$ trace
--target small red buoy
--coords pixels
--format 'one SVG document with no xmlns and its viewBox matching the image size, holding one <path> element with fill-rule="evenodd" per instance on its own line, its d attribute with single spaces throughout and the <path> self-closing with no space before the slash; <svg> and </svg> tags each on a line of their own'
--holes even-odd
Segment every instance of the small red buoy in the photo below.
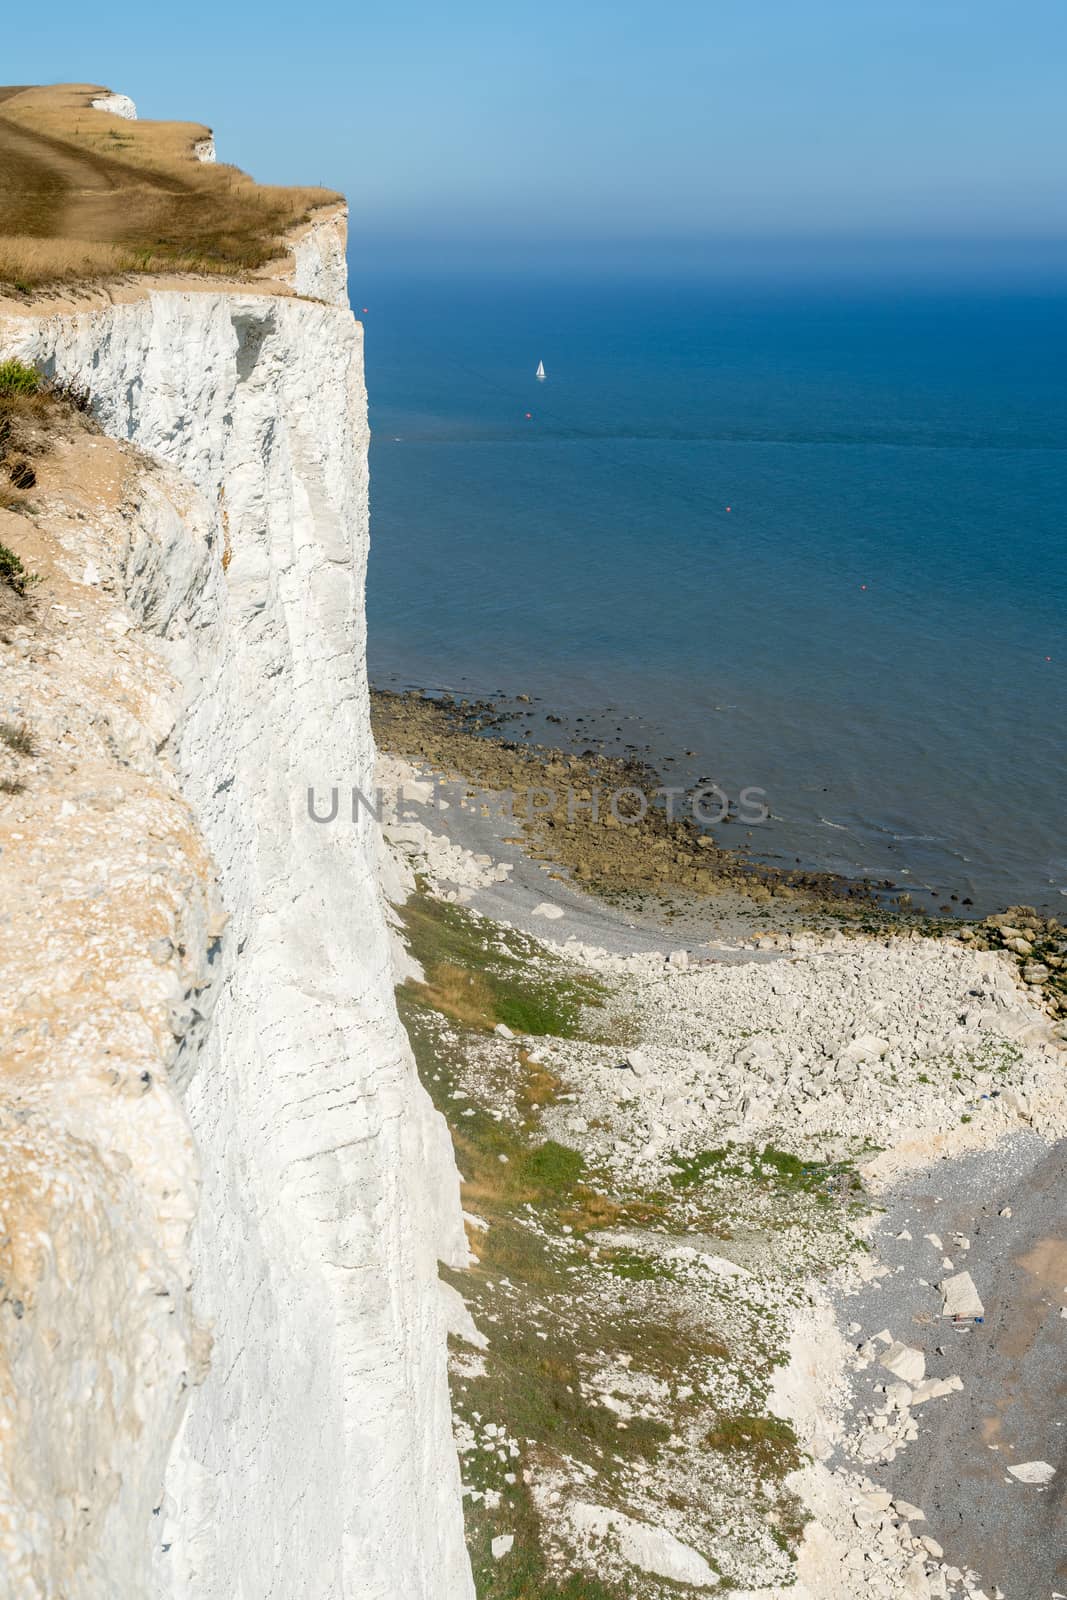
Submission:
<svg viewBox="0 0 1067 1600">
<path fill-rule="evenodd" d="M 861 584 L 860 586 L 861 590 L 865 590 L 867 589 L 867 585 L 865 584 Z"/>
<path fill-rule="evenodd" d="M 525 416 L 528 420 L 532 418 L 532 414 L 528 412 L 524 414 L 526 415 Z"/>
<path fill-rule="evenodd" d="M 725 509 L 728 514 L 732 510 L 731 506 L 727 505 Z"/>
<path fill-rule="evenodd" d="M 362 309 L 362 314 L 367 314 L 369 307 L 368 309 L 365 305 Z"/>
</svg>

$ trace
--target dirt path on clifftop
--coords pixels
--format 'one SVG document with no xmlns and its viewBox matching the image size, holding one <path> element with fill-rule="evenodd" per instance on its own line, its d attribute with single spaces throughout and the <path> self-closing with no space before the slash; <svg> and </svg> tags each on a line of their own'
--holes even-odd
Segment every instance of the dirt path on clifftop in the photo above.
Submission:
<svg viewBox="0 0 1067 1600">
<path fill-rule="evenodd" d="M 99 238 L 104 219 L 102 213 L 115 204 L 114 197 L 132 185 L 171 194 L 183 192 L 185 186 L 129 166 L 111 157 L 96 156 L 41 133 L 28 131 L 0 114 L 0 201 L 4 234 L 37 237 Z M 0 104 L 15 91 L 0 90 Z"/>
</svg>

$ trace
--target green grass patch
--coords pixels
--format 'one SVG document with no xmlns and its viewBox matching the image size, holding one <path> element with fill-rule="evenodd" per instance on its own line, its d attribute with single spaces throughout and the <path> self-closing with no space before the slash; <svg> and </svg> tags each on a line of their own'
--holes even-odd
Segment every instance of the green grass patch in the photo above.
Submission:
<svg viewBox="0 0 1067 1600">
<path fill-rule="evenodd" d="M 501 1022 L 518 1034 L 567 1038 L 588 1037 L 590 1029 L 588 1010 L 602 1007 L 610 991 L 595 979 L 569 971 L 562 962 L 521 934 L 487 925 L 461 909 L 420 893 L 411 897 L 401 912 L 410 950 L 427 975 L 424 983 L 409 982 L 407 989 L 417 999 L 470 1028 L 488 1032 Z"/>
<path fill-rule="evenodd" d="M 722 1416 L 705 1436 L 705 1443 L 709 1448 L 724 1454 L 744 1457 L 761 1479 L 781 1479 L 802 1465 L 803 1457 L 794 1429 L 787 1421 L 771 1415 L 746 1415 Z"/>
<path fill-rule="evenodd" d="M 541 1197 L 564 1197 L 572 1192 L 583 1172 L 585 1163 L 581 1153 L 550 1140 L 524 1152 L 517 1164 L 524 1184 L 533 1184 Z"/>
<path fill-rule="evenodd" d="M 458 1082 L 458 1061 L 451 1064 L 442 1050 L 436 1022 L 421 998 L 404 985 L 397 992 L 398 1010 L 408 1032 L 419 1069 L 439 1110 L 449 1121 L 468 1200 L 487 1213 L 505 1213 L 519 1204 L 532 1204 L 558 1212 L 581 1205 L 585 1163 L 580 1153 L 551 1139 L 531 1144 L 523 1132 L 491 1116 L 482 1106 L 470 1105 L 471 1115 L 458 1117 L 451 1096 Z"/>
<path fill-rule="evenodd" d="M 669 1178 L 675 1190 L 687 1190 L 700 1186 L 710 1178 L 720 1176 L 771 1188 L 777 1191 L 808 1194 L 825 1203 L 842 1196 L 842 1186 L 855 1189 L 859 1198 L 858 1183 L 853 1164 L 846 1161 L 818 1163 L 802 1159 L 768 1145 L 760 1151 L 747 1152 L 736 1147 L 717 1148 L 686 1156 L 671 1156 L 670 1161 L 674 1169 Z"/>
<path fill-rule="evenodd" d="M 20 557 L 6 546 L 0 543 L 0 581 L 6 584 L 21 596 L 25 595 L 27 587 L 32 580 Z"/>
<path fill-rule="evenodd" d="M 41 387 L 41 378 L 37 370 L 15 358 L 0 361 L 0 398 L 35 395 Z"/>
<path fill-rule="evenodd" d="M 676 1276 L 669 1265 L 655 1256 L 628 1249 L 617 1249 L 603 1254 L 609 1271 L 616 1277 L 631 1281 L 651 1281 L 659 1279 L 669 1279 Z"/>
<path fill-rule="evenodd" d="M 490 1419 L 505 1418 L 509 1432 L 537 1450 L 588 1462 L 596 1466 L 604 1484 L 612 1477 L 612 1458 L 651 1459 L 670 1435 L 670 1427 L 656 1419 L 634 1416 L 623 1429 L 615 1412 L 585 1396 L 579 1362 L 579 1347 L 571 1334 L 557 1322 L 548 1341 L 538 1338 L 536 1329 L 520 1321 L 501 1321 L 492 1325 L 492 1356 L 486 1377 L 470 1380 L 470 1397 L 464 1404 Z M 476 1487 L 481 1487 L 479 1452 L 467 1457 L 464 1478 Z M 455 1276 L 456 1286 L 470 1299 L 473 1286 L 468 1274 Z M 499 1470 L 494 1458 L 487 1458 L 488 1483 L 496 1484 Z M 508 1252 L 514 1269 L 515 1250 Z"/>
</svg>

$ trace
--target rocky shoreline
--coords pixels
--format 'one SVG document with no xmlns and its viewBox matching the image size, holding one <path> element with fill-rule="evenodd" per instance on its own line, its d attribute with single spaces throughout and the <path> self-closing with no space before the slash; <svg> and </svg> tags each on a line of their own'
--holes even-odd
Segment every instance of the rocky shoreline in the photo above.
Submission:
<svg viewBox="0 0 1067 1600">
<path fill-rule="evenodd" d="M 505 736 L 506 718 L 491 701 L 465 701 L 413 691 L 401 694 L 372 689 L 372 719 L 378 747 L 420 761 L 443 773 L 458 772 L 488 792 L 513 794 L 516 820 L 524 823 L 528 850 L 562 865 L 588 891 L 607 897 L 632 890 L 648 894 L 712 896 L 731 889 L 758 905 L 849 913 L 852 909 L 878 907 L 894 887 L 888 880 L 877 887 L 819 871 L 787 870 L 745 860 L 745 842 L 726 850 L 689 813 L 671 817 L 660 797 L 669 781 L 638 754 L 613 755 L 588 749 L 578 755 L 540 743 L 528 744 Z M 553 804 L 541 804 L 544 795 L 555 797 Z M 610 797 L 620 796 L 613 812 Z"/>
<path fill-rule="evenodd" d="M 467 786 L 467 796 L 452 792 L 452 805 L 465 801 L 483 815 L 502 793 L 512 797 L 512 819 L 524 850 L 593 895 L 635 913 L 648 912 L 661 924 L 700 923 L 728 906 L 744 905 L 748 925 L 762 922 L 764 931 L 828 931 L 839 928 L 873 936 L 952 937 L 977 950 L 1002 950 L 1013 960 L 1021 979 L 1067 1036 L 1067 927 L 1020 905 L 972 923 L 955 914 L 931 918 L 901 905 L 894 885 L 887 880 L 879 885 L 800 868 L 788 871 L 747 860 L 743 850 L 726 850 L 687 815 L 672 818 L 654 798 L 666 781 L 642 756 L 609 756 L 589 749 L 577 756 L 559 747 L 524 743 L 506 736 L 507 717 L 492 700 L 465 701 L 415 690 L 402 693 L 371 689 L 372 728 L 379 749 L 419 763 L 422 768 Z M 623 794 L 614 816 L 606 796 Z M 635 790 L 649 798 L 639 816 Z"/>
</svg>

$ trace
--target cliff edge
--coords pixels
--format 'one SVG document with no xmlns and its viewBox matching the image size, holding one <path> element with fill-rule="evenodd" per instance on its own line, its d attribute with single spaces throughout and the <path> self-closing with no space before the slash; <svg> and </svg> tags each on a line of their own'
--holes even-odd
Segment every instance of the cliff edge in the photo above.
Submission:
<svg viewBox="0 0 1067 1600">
<path fill-rule="evenodd" d="M 372 784 L 362 602 L 368 525 L 363 339 L 345 298 L 343 205 L 313 206 L 243 279 L 153 272 L 51 291 L 25 284 L 0 301 L 0 356 L 40 375 L 56 401 L 29 490 L 1 514 L 0 543 L 41 581 L 8 589 L 0 622 L 0 733 L 13 769 L 0 786 L 2 1190 L 0 1318 L 0 1596 L 396 1596 L 444 1600 L 472 1595 L 448 1402 L 438 1262 L 467 1263 L 456 1171 L 446 1128 L 420 1086 L 395 1000 L 369 817 L 322 827 L 307 816 L 308 784 Z M 93 107 L 108 91 L 78 85 L 79 117 L 127 128 L 132 105 Z"/>
</svg>

